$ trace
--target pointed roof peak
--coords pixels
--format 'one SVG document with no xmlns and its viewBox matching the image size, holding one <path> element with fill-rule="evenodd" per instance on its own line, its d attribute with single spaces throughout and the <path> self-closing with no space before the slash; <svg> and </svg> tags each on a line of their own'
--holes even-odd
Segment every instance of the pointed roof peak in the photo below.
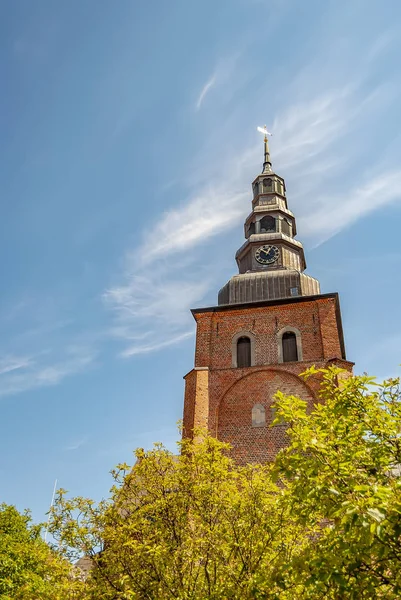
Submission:
<svg viewBox="0 0 401 600">
<path fill-rule="evenodd" d="M 268 136 L 269 136 L 273 135 L 267 130 L 267 128 L 265 124 L 264 127 L 256 127 L 259 132 L 264 134 L 264 158 L 262 174 L 272 173 L 272 165 L 270 155 L 268 140 Z"/>
</svg>

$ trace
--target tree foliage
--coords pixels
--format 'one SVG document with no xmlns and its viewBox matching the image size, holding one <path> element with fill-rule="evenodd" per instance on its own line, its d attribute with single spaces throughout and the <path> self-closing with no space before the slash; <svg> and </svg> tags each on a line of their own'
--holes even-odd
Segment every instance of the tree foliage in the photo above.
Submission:
<svg viewBox="0 0 401 600">
<path fill-rule="evenodd" d="M 32 524 L 30 516 L 28 512 L 20 514 L 14 506 L 0 504 L 0 599 L 5 600 L 57 600 L 73 598 L 75 584 L 71 576 L 71 566 L 44 542 L 41 536 L 41 526 Z"/>
<path fill-rule="evenodd" d="M 325 371 L 310 370 L 306 375 L 322 376 L 321 402 L 308 414 L 306 403 L 294 396 L 277 395 L 275 427 L 286 427 L 289 446 L 280 452 L 274 464 L 237 467 L 230 458 L 228 446 L 199 431 L 195 442 L 182 440 L 178 457 L 159 445 L 147 452 L 137 449 L 135 466 L 121 465 L 113 472 L 115 482 L 110 499 L 99 504 L 84 498 L 68 498 L 65 491 L 60 491 L 52 517 L 52 531 L 69 557 L 84 555 L 91 558 L 93 567 L 86 581 L 82 598 L 123 599 L 296 599 L 399 598 L 401 594 L 401 480 L 399 474 L 401 462 L 401 410 L 398 380 L 389 380 L 379 387 L 368 376 L 344 378 L 338 368 Z"/>
<path fill-rule="evenodd" d="M 324 371 L 321 394 L 324 404 L 317 405 L 312 413 L 308 416 L 305 403 L 297 398 L 278 394 L 279 418 L 289 424 L 290 446 L 279 454 L 274 468 L 277 475 L 285 480 L 285 502 L 291 506 L 298 523 L 320 529 L 319 534 L 311 540 L 300 561 L 296 560 L 289 567 L 296 580 L 303 583 L 307 597 L 350 598 L 399 598 L 401 594 L 401 422 L 400 384 L 399 379 L 391 379 L 380 385 L 367 376 L 338 380 L 342 373 L 335 369 Z M 307 375 L 313 374 L 316 370 L 310 370 Z"/>
<path fill-rule="evenodd" d="M 274 573 L 285 555 L 301 549 L 299 541 L 301 528 L 293 524 L 285 506 L 277 506 L 277 496 L 281 493 L 269 476 L 270 467 L 264 466 L 237 468 L 226 454 L 229 447 L 206 435 L 195 444 L 183 441 L 179 458 L 158 445 L 150 452 L 136 451 L 137 461 L 134 470 L 123 464 L 113 473 L 116 481 L 110 501 L 95 508 L 91 501 L 80 498 L 67 500 L 62 490 L 56 505 L 53 529 L 64 547 L 77 549 L 93 559 L 94 568 L 87 584 L 88 598 L 119 598 L 265 598 Z M 280 587 L 274 584 L 278 595 Z"/>
</svg>

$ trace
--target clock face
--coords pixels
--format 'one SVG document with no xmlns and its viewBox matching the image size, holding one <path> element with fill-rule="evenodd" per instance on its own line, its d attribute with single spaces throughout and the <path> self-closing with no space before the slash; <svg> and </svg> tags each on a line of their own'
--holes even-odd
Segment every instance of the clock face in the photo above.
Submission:
<svg viewBox="0 0 401 600">
<path fill-rule="evenodd" d="M 255 257 L 258 262 L 262 264 L 272 264 L 278 259 L 279 255 L 279 251 L 277 247 L 269 245 L 265 245 L 258 248 L 255 253 Z"/>
</svg>

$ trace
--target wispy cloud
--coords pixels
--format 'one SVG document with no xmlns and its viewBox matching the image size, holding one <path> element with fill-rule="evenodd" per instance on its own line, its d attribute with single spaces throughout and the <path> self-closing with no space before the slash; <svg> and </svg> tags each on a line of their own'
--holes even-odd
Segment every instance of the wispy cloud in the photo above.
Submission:
<svg viewBox="0 0 401 600">
<path fill-rule="evenodd" d="M 215 111 L 221 110 L 221 118 L 213 117 L 214 129 L 210 132 L 211 142 L 201 147 L 198 154 L 184 171 L 191 173 L 190 192 L 158 218 L 150 239 L 147 235 L 127 260 L 127 267 L 121 282 L 110 288 L 104 296 L 115 317 L 111 333 L 124 342 L 123 357 L 149 353 L 186 339 L 193 330 L 187 311 L 201 300 L 212 286 L 215 290 L 222 281 L 217 276 L 222 271 L 212 262 L 202 264 L 201 255 L 219 234 L 225 233 L 240 223 L 251 209 L 250 183 L 262 158 L 260 140 L 255 136 L 253 140 L 244 132 L 261 122 L 259 113 L 251 120 L 248 111 L 227 112 L 224 100 L 214 104 Z M 400 199 L 401 169 L 376 167 L 374 179 L 365 169 L 350 173 L 366 151 L 366 139 L 358 142 L 358 132 L 365 132 L 381 110 L 397 98 L 399 91 L 387 83 L 367 84 L 370 56 L 365 55 L 358 70 L 359 80 L 349 73 L 348 64 L 339 65 L 336 57 L 335 69 L 328 69 L 323 51 L 315 62 L 298 71 L 294 82 L 286 83 L 281 87 L 275 110 L 271 148 L 275 168 L 287 179 L 289 204 L 298 218 L 300 235 L 312 244 L 319 244 L 366 215 Z M 229 61 L 219 63 L 197 97 L 195 107 L 199 110 L 211 89 L 219 87 L 219 95 L 231 100 L 241 75 L 233 81 L 231 75 L 238 72 L 238 56 Z M 255 97 L 269 99 L 272 95 L 271 86 L 253 74 Z M 391 34 L 377 40 L 375 58 L 392 42 Z M 186 264 L 176 260 L 184 254 L 194 257 Z M 235 127 L 238 133 L 235 137 L 231 135 Z M 184 173 L 182 185 L 188 184 Z M 195 271 L 203 267 L 197 277 Z M 196 253 L 188 250 L 197 247 Z"/>
<path fill-rule="evenodd" d="M 144 243 L 140 250 L 144 263 L 152 261 L 157 256 L 169 254 L 191 247 L 204 242 L 209 238 L 237 223 L 244 214 L 244 208 L 249 194 L 244 190 L 239 191 L 235 185 L 225 185 L 216 183 L 215 185 L 211 184 L 206 187 L 197 195 L 187 200 L 184 205 L 167 212 L 154 230 L 154 235 L 151 241 Z"/>
<path fill-rule="evenodd" d="M 211 285 L 217 286 L 216 278 L 210 273 L 196 276 L 191 264 L 185 264 L 180 257 L 191 248 L 204 246 L 214 237 L 242 221 L 250 209 L 250 181 L 261 158 L 260 144 L 257 137 L 252 145 L 244 144 L 240 152 L 236 146 L 222 153 L 223 158 L 217 170 L 215 164 L 210 164 L 210 171 L 214 173 L 207 182 L 200 180 L 196 194 L 190 195 L 178 206 L 166 211 L 158 220 L 151 239 L 146 235 L 143 242 L 127 259 L 127 267 L 122 284 L 107 289 L 104 298 L 114 314 L 113 335 L 125 341 L 126 346 L 120 355 L 127 357 L 159 350 L 189 337 L 193 329 L 188 310 L 204 297 Z M 340 173 L 349 158 L 336 152 L 336 146 L 350 130 L 350 123 L 358 107 L 364 106 L 368 113 L 371 98 L 375 98 L 377 91 L 360 101 L 357 84 L 327 90 L 310 101 L 297 101 L 278 112 L 274 125 L 276 134 L 272 143 L 273 156 L 286 176 L 299 182 L 297 190 L 290 197 L 290 207 L 296 202 L 296 211 L 303 237 L 310 237 L 313 243 L 320 243 L 369 212 L 398 199 L 401 186 L 401 172 L 384 173 L 382 177 L 331 195 L 325 194 L 326 180 L 332 173 L 334 168 Z M 337 217 L 340 195 L 347 198 L 347 202 L 342 204 L 341 218 Z M 194 259 L 194 267 L 199 269 L 201 264 Z M 205 180 L 209 171 L 203 166 Z M 380 194 L 380 202 L 374 199 Z"/>
<path fill-rule="evenodd" d="M 199 253 L 183 252 L 196 246 L 205 246 L 205 242 L 221 232 L 226 232 L 246 216 L 249 184 L 249 170 L 255 163 L 259 147 L 246 148 L 235 156 L 230 155 L 227 164 L 221 166 L 220 177 L 207 183 L 203 182 L 199 184 L 197 193 L 186 198 L 181 206 L 173 208 L 162 215 L 153 229 L 151 240 L 146 234 L 142 244 L 127 255 L 125 272 L 122 276 L 122 283 L 111 287 L 103 294 L 106 305 L 113 311 L 114 321 L 110 334 L 124 342 L 125 346 L 120 355 L 126 357 L 153 352 L 181 342 L 193 335 L 195 326 L 189 309 L 199 304 L 212 286 L 216 285 L 216 276 L 222 268 L 215 265 L 203 266 Z"/>
<path fill-rule="evenodd" d="M 121 356 L 126 357 L 130 357 L 139 354 L 144 354 L 154 352 L 179 343 L 193 336 L 195 331 L 190 330 L 183 333 L 174 336 L 169 339 L 162 341 L 155 341 L 152 343 L 146 344 L 140 344 L 132 345 L 122 352 Z"/>
<path fill-rule="evenodd" d="M 303 101 L 296 102 L 284 108 L 276 117 L 273 124 L 274 138 L 274 157 L 280 164 L 281 168 L 287 170 L 312 165 L 316 157 L 324 154 L 329 146 L 346 134 L 346 127 L 352 117 L 349 109 L 352 102 L 352 86 L 346 86 L 342 88 L 330 90 L 314 98 Z"/>
<path fill-rule="evenodd" d="M 297 187 L 290 196 L 290 204 L 296 203 L 299 229 L 303 237 L 309 237 L 315 245 L 321 243 L 366 215 L 387 205 L 401 200 L 401 169 L 386 170 L 376 165 L 373 178 L 371 172 L 360 172 L 351 178 L 347 178 L 347 171 L 363 150 L 354 137 L 354 130 L 364 119 L 368 119 L 379 106 L 383 108 L 392 97 L 393 91 L 389 86 L 379 85 L 364 96 L 360 85 L 355 83 L 339 88 L 334 88 L 308 102 L 300 102 L 288 107 L 275 118 L 274 129 L 278 132 L 274 142 L 274 154 L 288 181 L 296 181 Z M 353 144 L 354 156 L 348 152 L 348 143 Z M 334 173 L 338 177 L 333 180 Z"/>
<path fill-rule="evenodd" d="M 67 451 L 74 451 L 79 449 L 87 443 L 87 437 L 82 437 L 82 438 L 75 440 L 71 443 L 67 445 L 64 449 Z"/>
<path fill-rule="evenodd" d="M 216 75 L 214 74 L 206 83 L 203 87 L 200 93 L 196 103 L 196 109 L 198 110 L 200 109 L 205 98 L 208 93 L 215 84 L 216 82 Z"/>
<path fill-rule="evenodd" d="M 228 55 L 222 57 L 218 60 L 212 73 L 202 87 L 200 92 L 197 96 L 195 103 L 195 110 L 199 111 L 203 106 L 205 99 L 212 89 L 219 87 L 219 94 L 217 99 L 224 102 L 230 99 L 237 88 L 246 79 L 250 76 L 249 67 L 246 71 L 238 69 L 239 61 L 242 55 L 241 42 L 237 46 L 236 51 Z"/>
<path fill-rule="evenodd" d="M 370 174 L 365 182 L 360 185 L 347 190 L 345 203 L 343 193 L 320 197 L 320 206 L 313 211 L 313 219 L 309 214 L 298 220 L 304 233 L 318 238 L 321 243 L 361 218 L 390 204 L 401 201 L 401 169 L 393 171 L 376 172 L 373 179 Z"/>
<path fill-rule="evenodd" d="M 16 394 L 31 389 L 55 385 L 59 383 L 67 377 L 82 371 L 92 365 L 96 357 L 96 353 L 86 348 L 79 348 L 75 347 L 66 349 L 65 354 L 52 362 L 43 360 L 49 357 L 40 353 L 40 354 L 28 360 L 24 358 L 15 358 L 13 363 L 8 359 L 1 359 L 4 365 L 9 365 L 9 368 L 4 367 L 0 374 L 0 396 Z"/>
<path fill-rule="evenodd" d="M 176 265 L 176 271 L 167 268 L 165 274 L 163 266 L 154 269 L 150 272 L 134 265 L 135 273 L 132 272 L 133 261 L 127 258 L 128 266 L 124 284 L 118 287 L 111 288 L 105 292 L 104 297 L 107 306 L 113 310 L 114 316 L 114 324 L 110 331 L 112 336 L 124 342 L 125 348 L 121 353 L 121 357 L 126 357 L 153 352 L 178 343 L 193 335 L 193 323 L 189 311 L 192 306 L 203 297 L 210 284 L 208 278 L 199 278 Z"/>
<path fill-rule="evenodd" d="M 32 366 L 32 359 L 27 357 L 18 357 L 9 356 L 0 358 L 0 376 L 18 370 L 26 368 Z"/>
<path fill-rule="evenodd" d="M 396 28 L 392 28 L 382 32 L 373 43 L 370 48 L 368 54 L 368 59 L 373 60 L 379 57 L 383 53 L 388 50 L 391 45 L 399 39 L 399 32 Z"/>
</svg>

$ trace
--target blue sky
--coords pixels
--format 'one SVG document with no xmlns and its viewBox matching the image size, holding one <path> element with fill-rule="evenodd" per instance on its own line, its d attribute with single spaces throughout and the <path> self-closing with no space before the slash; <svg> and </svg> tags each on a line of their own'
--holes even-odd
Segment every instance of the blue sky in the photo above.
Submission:
<svg viewBox="0 0 401 600">
<path fill-rule="evenodd" d="M 0 3 L 0 187 L 1 195 L 0 246 L 2 289 L 0 300 L 0 500 L 32 508 L 36 519 L 44 519 L 55 480 L 73 493 L 100 498 L 110 489 L 109 470 L 119 461 L 131 461 L 131 449 L 161 441 L 173 448 L 183 404 L 183 375 L 193 367 L 194 325 L 189 308 L 217 304 L 217 291 L 236 270 L 234 254 L 243 241 L 243 222 L 251 207 L 251 182 L 262 166 L 262 141 L 255 127 L 266 123 L 272 132 L 271 151 L 275 170 L 286 179 L 289 205 L 298 219 L 298 237 L 305 245 L 309 273 L 320 280 L 323 292 L 340 292 L 348 359 L 356 361 L 356 372 L 368 371 L 381 377 L 398 373 L 401 360 L 400 268 L 401 182 L 401 4 L 396 0 L 379 3 L 372 0 L 268 0 L 178 0 L 145 2 L 89 0 L 67 2 L 17 0 Z"/>
</svg>

